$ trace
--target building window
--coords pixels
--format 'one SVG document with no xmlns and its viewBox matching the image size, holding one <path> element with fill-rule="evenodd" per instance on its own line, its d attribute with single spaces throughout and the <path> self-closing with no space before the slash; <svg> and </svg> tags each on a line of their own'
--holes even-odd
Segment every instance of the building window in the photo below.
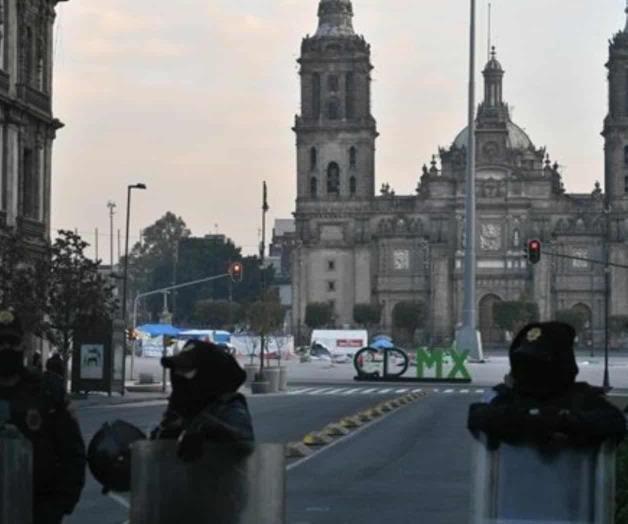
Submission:
<svg viewBox="0 0 628 524">
<path fill-rule="evenodd" d="M 329 120 L 337 120 L 340 118 L 339 113 L 339 108 L 338 103 L 336 100 L 332 100 L 328 102 L 327 109 L 327 116 Z"/>
<path fill-rule="evenodd" d="M 317 162 L 318 158 L 317 149 L 313 146 L 310 150 L 310 170 L 315 170 L 317 167 Z"/>
<path fill-rule="evenodd" d="M 331 92 L 337 92 L 339 88 L 339 81 L 337 76 L 335 75 L 331 75 L 329 76 L 328 77 L 328 90 Z"/>
<path fill-rule="evenodd" d="M 22 160 L 22 179 L 21 190 L 22 212 L 23 216 L 34 219 L 38 219 L 39 213 L 39 188 L 35 158 L 35 152 L 31 149 L 24 149 Z"/>
<path fill-rule="evenodd" d="M 317 197 L 318 182 L 316 178 L 312 177 L 310 181 L 310 195 L 313 199 Z"/>
<path fill-rule="evenodd" d="M 628 146 L 624 146 L 624 165 L 628 166 Z"/>
<path fill-rule="evenodd" d="M 355 176 L 351 176 L 350 179 L 350 193 L 351 195 L 355 195 L 357 187 L 356 177 Z"/>
<path fill-rule="evenodd" d="M 327 171 L 327 194 L 339 194 L 340 190 L 340 169 L 337 163 L 333 162 L 329 164 Z"/>
<path fill-rule="evenodd" d="M 330 271 L 335 271 L 336 265 L 335 260 L 328 260 L 327 263 L 327 270 Z"/>
<path fill-rule="evenodd" d="M 519 248 L 521 247 L 520 238 L 520 234 L 519 229 L 515 229 L 513 232 L 513 247 L 515 248 Z"/>
<path fill-rule="evenodd" d="M 336 282 L 334 281 L 327 281 L 327 291 L 330 292 L 335 292 L 336 290 Z"/>
<path fill-rule="evenodd" d="M 354 118 L 355 112 L 355 107 L 354 100 L 355 102 L 354 92 L 355 88 L 354 85 L 354 75 L 351 71 L 346 74 L 345 84 L 346 104 L 346 114 L 348 119 Z"/>
<path fill-rule="evenodd" d="M 24 84 L 32 85 L 34 77 L 33 71 L 34 67 L 34 40 L 32 27 L 28 26 L 25 29 L 25 35 L 24 60 L 23 62 L 24 66 Z"/>
<path fill-rule="evenodd" d="M 321 81 L 320 74 L 314 73 L 312 76 L 312 109 L 313 116 L 316 120 L 320 117 L 321 109 Z"/>
<path fill-rule="evenodd" d="M 357 164 L 357 152 L 356 148 L 352 146 L 349 151 L 349 164 L 351 168 L 355 168 Z"/>
</svg>

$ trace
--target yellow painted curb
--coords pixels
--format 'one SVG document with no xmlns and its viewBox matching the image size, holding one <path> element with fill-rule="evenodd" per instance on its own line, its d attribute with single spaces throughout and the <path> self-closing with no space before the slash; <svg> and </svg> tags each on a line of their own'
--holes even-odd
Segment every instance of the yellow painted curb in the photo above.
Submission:
<svg viewBox="0 0 628 524">
<path fill-rule="evenodd" d="M 325 445 L 331 443 L 333 439 L 330 438 L 330 437 L 319 432 L 313 432 L 306 435 L 303 439 L 303 444 L 310 446 L 318 446 Z"/>
<path fill-rule="evenodd" d="M 342 427 L 349 428 L 356 428 L 361 426 L 362 422 L 356 417 L 347 417 L 343 419 L 342 419 L 340 423 Z"/>
<path fill-rule="evenodd" d="M 339 424 L 330 424 L 324 428 L 322 432 L 330 436 L 342 436 L 346 435 L 350 433 L 349 429 Z"/>
<path fill-rule="evenodd" d="M 285 458 L 300 458 L 308 456 L 312 453 L 312 450 L 307 447 L 303 442 L 291 442 L 285 445 Z"/>
</svg>

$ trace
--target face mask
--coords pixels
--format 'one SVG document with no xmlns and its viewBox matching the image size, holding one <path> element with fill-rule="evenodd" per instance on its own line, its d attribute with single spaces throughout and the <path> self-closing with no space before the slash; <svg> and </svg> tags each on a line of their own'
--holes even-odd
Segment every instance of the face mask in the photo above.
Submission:
<svg viewBox="0 0 628 524">
<path fill-rule="evenodd" d="M 7 349 L 6 349 L 0 351 L 0 377 L 10 377 L 19 373 L 23 367 L 23 352 Z"/>
</svg>

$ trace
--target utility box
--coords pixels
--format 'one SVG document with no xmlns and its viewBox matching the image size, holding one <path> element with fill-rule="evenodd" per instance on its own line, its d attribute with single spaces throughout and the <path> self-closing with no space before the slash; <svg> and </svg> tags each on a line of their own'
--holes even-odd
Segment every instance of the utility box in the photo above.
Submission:
<svg viewBox="0 0 628 524">
<path fill-rule="evenodd" d="M 511 445 L 501 442 L 497 450 L 488 450 L 486 439 L 483 434 L 480 441 L 474 439 L 472 463 L 471 524 L 614 524 L 615 469 L 615 444 L 608 442 L 592 448 L 566 448 L 554 451 L 542 451 L 531 445 Z"/>
<path fill-rule="evenodd" d="M 206 443 L 202 459 L 196 462 L 186 463 L 176 456 L 176 442 L 172 440 L 141 441 L 132 445 L 131 473 L 130 524 L 285 524 L 285 468 L 284 445 L 260 444 L 248 455 L 231 445 Z"/>
<path fill-rule="evenodd" d="M 32 510 L 33 506 L 33 485 L 32 476 L 33 468 L 31 443 L 13 425 L 0 426 L 0 524 L 32 524 L 33 520 Z"/>
</svg>

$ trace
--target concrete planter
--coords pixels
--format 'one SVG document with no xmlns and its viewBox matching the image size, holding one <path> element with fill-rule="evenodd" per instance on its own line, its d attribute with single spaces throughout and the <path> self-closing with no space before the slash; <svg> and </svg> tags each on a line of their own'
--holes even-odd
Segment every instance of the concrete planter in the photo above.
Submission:
<svg viewBox="0 0 628 524">
<path fill-rule="evenodd" d="M 255 378 L 255 373 L 257 372 L 258 368 L 259 367 L 255 364 L 245 364 L 244 366 L 244 370 L 246 373 L 246 378 L 245 385 L 249 385 L 253 383 Z"/>
<path fill-rule="evenodd" d="M 250 383 L 251 389 L 252 394 L 266 394 L 275 392 L 271 389 L 271 384 L 267 381 L 254 381 Z"/>
<path fill-rule="evenodd" d="M 264 380 L 270 383 L 271 392 L 278 392 L 279 388 L 280 369 L 276 367 L 271 367 L 267 368 L 264 368 L 262 374 Z"/>
<path fill-rule="evenodd" d="M 288 389 L 287 382 L 288 381 L 287 366 L 280 366 L 279 369 L 279 385 L 278 387 L 279 391 L 285 391 Z"/>
</svg>

